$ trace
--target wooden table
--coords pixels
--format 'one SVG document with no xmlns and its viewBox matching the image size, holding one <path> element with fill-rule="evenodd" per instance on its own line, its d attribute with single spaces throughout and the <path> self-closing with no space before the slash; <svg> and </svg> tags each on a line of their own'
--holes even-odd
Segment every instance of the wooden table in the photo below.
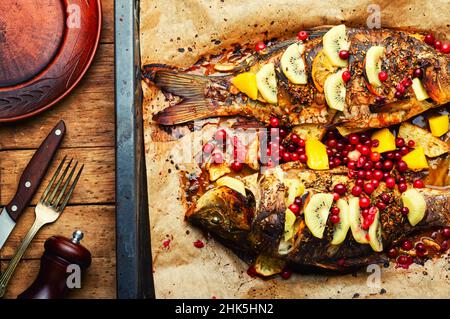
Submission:
<svg viewBox="0 0 450 319">
<path fill-rule="evenodd" d="M 116 297 L 115 268 L 115 158 L 114 67 L 114 0 L 102 0 L 104 18 L 101 42 L 94 63 L 80 84 L 67 98 L 46 112 L 26 121 L 0 126 L 0 205 L 5 205 L 12 199 L 22 171 L 44 138 L 61 118 L 66 122 L 67 134 L 46 179 L 33 200 L 31 205 L 22 217 L 1 251 L 1 268 L 4 269 L 34 220 L 34 207 L 58 162 L 66 155 L 85 164 L 85 168 L 69 205 L 56 223 L 47 226 L 38 233 L 25 254 L 10 283 L 6 297 L 14 298 L 31 284 L 37 274 L 45 240 L 52 235 L 61 235 L 69 237 L 76 228 L 84 231 L 85 237 L 82 242 L 91 252 L 93 261 L 81 288 L 71 292 L 73 298 L 112 298 Z"/>
</svg>

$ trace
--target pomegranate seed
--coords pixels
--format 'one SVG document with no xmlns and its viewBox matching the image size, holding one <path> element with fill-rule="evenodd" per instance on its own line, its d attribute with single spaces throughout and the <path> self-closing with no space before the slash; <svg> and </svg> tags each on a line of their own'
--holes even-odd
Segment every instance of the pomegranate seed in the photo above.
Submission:
<svg viewBox="0 0 450 319">
<path fill-rule="evenodd" d="M 331 214 L 336 215 L 338 215 L 340 213 L 340 209 L 338 207 L 334 206 L 331 208 Z"/>
<path fill-rule="evenodd" d="M 376 139 L 375 139 L 371 141 L 372 147 L 378 147 L 379 145 L 379 141 Z"/>
<path fill-rule="evenodd" d="M 353 179 L 354 178 L 357 176 L 356 172 L 353 170 L 349 170 L 348 175 L 348 177 Z"/>
<path fill-rule="evenodd" d="M 364 156 L 360 156 L 357 161 L 357 167 L 360 168 L 364 167 L 364 166 L 366 162 L 366 157 Z"/>
<path fill-rule="evenodd" d="M 301 154 L 305 154 L 306 152 L 305 148 L 303 147 L 298 147 L 296 151 L 299 155 Z"/>
<path fill-rule="evenodd" d="M 283 270 L 285 271 L 282 271 L 281 276 L 284 280 L 288 280 L 292 275 L 292 272 L 287 270 Z"/>
<path fill-rule="evenodd" d="M 352 192 L 351 190 L 353 196 L 357 197 L 362 194 L 362 190 L 363 190 L 361 186 L 355 185 L 354 187 L 353 185 Z"/>
<path fill-rule="evenodd" d="M 397 170 L 400 172 L 405 172 L 408 168 L 408 166 L 406 162 L 402 160 L 400 160 L 397 164 Z"/>
<path fill-rule="evenodd" d="M 371 183 L 368 183 L 364 184 L 364 191 L 368 194 L 374 193 L 373 192 L 375 189 L 374 185 Z"/>
<path fill-rule="evenodd" d="M 279 124 L 279 119 L 275 117 L 271 117 L 269 123 L 272 128 L 278 128 L 280 123 Z"/>
<path fill-rule="evenodd" d="M 198 240 L 194 242 L 193 245 L 197 248 L 202 248 L 204 247 L 204 243 L 200 240 Z"/>
<path fill-rule="evenodd" d="M 291 204 L 290 206 L 289 204 L 289 209 L 296 215 L 298 215 L 299 211 L 300 213 L 300 208 L 299 206 L 295 204 Z"/>
<path fill-rule="evenodd" d="M 442 44 L 441 52 L 445 54 L 446 54 L 450 53 L 450 44 L 446 42 Z"/>
<path fill-rule="evenodd" d="M 379 210 L 385 210 L 387 206 L 386 205 L 384 202 L 378 202 L 376 205 Z"/>
<path fill-rule="evenodd" d="M 341 151 L 345 149 L 345 147 L 344 143 L 343 143 L 340 141 L 338 141 L 336 145 L 337 150 L 340 150 Z"/>
<path fill-rule="evenodd" d="M 381 156 L 379 152 L 371 152 L 370 155 L 370 160 L 373 162 L 378 162 L 380 160 Z"/>
<path fill-rule="evenodd" d="M 412 84 L 412 79 L 410 77 L 406 77 L 402 82 L 402 84 L 406 87 L 410 87 Z"/>
<path fill-rule="evenodd" d="M 444 228 L 442 231 L 442 235 L 446 238 L 450 238 L 450 228 Z"/>
<path fill-rule="evenodd" d="M 402 245 L 402 249 L 408 251 L 412 249 L 413 245 L 411 241 L 407 240 L 406 240 L 404 241 L 403 241 Z"/>
<path fill-rule="evenodd" d="M 334 186 L 334 192 L 335 192 L 342 196 L 343 195 L 346 193 L 347 189 L 347 188 L 344 184 L 340 183 L 339 183 Z"/>
<path fill-rule="evenodd" d="M 247 274 L 251 277 L 253 277 L 257 276 L 257 274 L 256 270 L 254 266 L 250 266 L 247 270 Z"/>
<path fill-rule="evenodd" d="M 363 219 L 367 219 L 369 214 L 369 208 L 364 208 L 361 213 L 361 214 L 363 218 Z"/>
<path fill-rule="evenodd" d="M 385 155 L 387 156 L 385 157 L 392 160 L 393 158 L 394 160 L 394 153 L 391 151 L 387 152 Z"/>
<path fill-rule="evenodd" d="M 357 145 L 359 142 L 359 136 L 357 134 L 353 133 L 351 133 L 348 138 L 349 142 L 353 145 Z"/>
<path fill-rule="evenodd" d="M 308 33 L 305 31 L 300 31 L 299 33 L 298 31 L 297 37 L 299 40 L 304 41 L 308 38 Z"/>
<path fill-rule="evenodd" d="M 334 224 L 338 223 L 340 221 L 340 217 L 337 215 L 331 215 L 330 217 L 330 221 Z"/>
<path fill-rule="evenodd" d="M 412 148 L 413 147 L 415 146 L 415 142 L 413 140 L 409 140 L 408 143 L 408 147 Z"/>
<path fill-rule="evenodd" d="M 401 211 L 402 215 L 407 216 L 409 212 L 409 208 L 407 207 L 402 207 L 400 211 Z"/>
<path fill-rule="evenodd" d="M 442 42 L 440 41 L 435 41 L 434 44 L 435 49 L 439 51 L 442 49 Z"/>
<path fill-rule="evenodd" d="M 391 258 L 395 258 L 398 254 L 398 250 L 395 248 L 391 248 L 388 252 L 388 256 Z"/>
<path fill-rule="evenodd" d="M 215 146 L 211 143 L 207 143 L 205 144 L 204 144 L 203 148 L 203 152 L 207 154 L 209 154 L 214 150 Z"/>
<path fill-rule="evenodd" d="M 298 153 L 295 152 L 291 154 L 291 160 L 294 161 L 298 161 L 300 156 Z"/>
<path fill-rule="evenodd" d="M 363 179 L 358 179 L 355 181 L 355 185 L 360 186 L 362 188 L 364 184 L 364 183 Z"/>
<path fill-rule="evenodd" d="M 401 160 L 402 156 L 400 152 L 399 151 L 395 151 L 394 154 L 394 160 L 399 161 Z"/>
<path fill-rule="evenodd" d="M 370 171 L 372 169 L 373 165 L 374 164 L 370 161 L 369 161 L 365 163 L 363 167 L 366 171 Z"/>
<path fill-rule="evenodd" d="M 232 171 L 233 171 L 237 173 L 241 171 L 242 171 L 242 170 L 244 166 L 244 164 L 238 161 L 234 161 L 231 165 L 230 167 Z"/>
<path fill-rule="evenodd" d="M 398 186 L 398 190 L 402 193 L 406 191 L 407 189 L 407 184 L 405 183 L 400 183 Z"/>
<path fill-rule="evenodd" d="M 427 34 L 424 39 L 424 42 L 430 45 L 434 45 L 435 39 L 433 34 Z"/>
<path fill-rule="evenodd" d="M 408 257 L 410 256 L 406 255 L 402 255 L 397 258 L 397 262 L 402 265 L 404 265 L 408 264 L 409 260 Z"/>
<path fill-rule="evenodd" d="M 217 141 L 221 142 L 225 140 L 227 135 L 226 131 L 224 129 L 220 129 L 222 130 L 219 130 L 215 133 L 214 138 Z"/>
<path fill-rule="evenodd" d="M 349 58 L 349 54 L 348 50 L 340 50 L 339 53 L 339 57 L 344 60 L 347 60 Z"/>
<path fill-rule="evenodd" d="M 416 78 L 420 78 L 418 79 L 422 78 L 423 74 L 423 72 L 421 68 L 417 68 L 415 69 L 414 69 L 413 73 L 413 77 Z"/>
<path fill-rule="evenodd" d="M 391 177 L 387 177 L 389 178 L 386 178 L 385 182 L 387 187 L 391 189 L 393 189 L 394 188 L 396 183 L 395 178 Z"/>
<path fill-rule="evenodd" d="M 387 80 L 388 79 L 388 75 L 387 72 L 383 71 L 382 71 L 378 73 L 378 77 L 381 82 L 383 82 Z"/>
<path fill-rule="evenodd" d="M 305 154 L 300 154 L 299 157 L 299 161 L 302 163 L 306 163 L 307 161 L 307 155 Z"/>
<path fill-rule="evenodd" d="M 359 200 L 359 205 L 361 208 L 365 208 L 370 206 L 370 199 L 366 197 L 361 197 Z"/>
<path fill-rule="evenodd" d="M 422 180 L 418 179 L 414 181 L 413 186 L 415 188 L 423 188 L 424 186 L 424 182 Z"/>
<path fill-rule="evenodd" d="M 258 52 L 263 50 L 267 47 L 265 43 L 262 41 L 258 42 L 257 42 L 255 46 L 255 50 Z"/>
<path fill-rule="evenodd" d="M 388 194 L 384 193 L 382 193 L 381 196 L 382 201 L 386 204 L 388 204 L 390 201 L 390 196 Z"/>
<path fill-rule="evenodd" d="M 336 201 L 340 199 L 340 195 L 338 193 L 334 192 L 333 195 L 333 200 Z"/>
<path fill-rule="evenodd" d="M 348 83 L 346 82 L 350 81 L 351 77 L 351 73 L 347 70 L 342 73 L 342 78 L 345 83 Z"/>
<path fill-rule="evenodd" d="M 370 223 L 368 219 L 364 219 L 363 224 L 362 222 L 362 227 L 364 230 L 368 230 L 370 226 Z"/>
<path fill-rule="evenodd" d="M 393 162 L 390 160 L 386 160 L 383 164 L 383 168 L 385 171 L 389 171 L 392 170 L 393 166 Z"/>
</svg>

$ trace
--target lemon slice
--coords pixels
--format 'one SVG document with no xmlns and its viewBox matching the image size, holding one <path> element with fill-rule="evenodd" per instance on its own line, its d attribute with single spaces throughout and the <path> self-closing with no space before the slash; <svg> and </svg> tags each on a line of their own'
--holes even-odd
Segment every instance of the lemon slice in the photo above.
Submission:
<svg viewBox="0 0 450 319">
<path fill-rule="evenodd" d="M 245 72 L 240 74 L 239 74 L 231 80 L 232 84 L 240 91 L 244 93 L 250 97 L 252 99 L 256 100 L 258 96 L 258 90 L 256 78 L 256 74 L 255 74 L 251 72 Z"/>
<path fill-rule="evenodd" d="M 323 87 L 326 79 L 338 69 L 328 60 L 322 49 L 316 56 L 313 60 L 312 64 L 312 68 L 311 75 L 315 86 L 319 92 L 323 92 L 324 88 Z"/>
</svg>

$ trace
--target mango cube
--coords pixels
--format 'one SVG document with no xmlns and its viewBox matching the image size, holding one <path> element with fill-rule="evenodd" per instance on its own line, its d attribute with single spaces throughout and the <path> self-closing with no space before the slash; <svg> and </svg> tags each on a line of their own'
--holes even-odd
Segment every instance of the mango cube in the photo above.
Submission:
<svg viewBox="0 0 450 319">
<path fill-rule="evenodd" d="M 428 164 L 424 151 L 423 147 L 419 146 L 401 158 L 407 163 L 409 169 L 414 170 L 419 170 L 424 169 L 429 167 Z"/>
<path fill-rule="evenodd" d="M 376 140 L 375 139 L 379 141 L 379 145 L 376 147 L 372 147 L 372 152 L 377 152 L 381 153 L 395 150 L 396 148 L 395 140 L 395 136 L 391 133 L 389 129 L 385 128 L 382 129 L 377 131 L 372 134 L 372 140 Z"/>
<path fill-rule="evenodd" d="M 449 120 L 448 115 L 440 115 L 442 116 L 438 116 L 429 118 L 429 124 L 431 132 L 433 136 L 439 137 L 447 133 L 448 131 L 449 124 Z"/>
</svg>

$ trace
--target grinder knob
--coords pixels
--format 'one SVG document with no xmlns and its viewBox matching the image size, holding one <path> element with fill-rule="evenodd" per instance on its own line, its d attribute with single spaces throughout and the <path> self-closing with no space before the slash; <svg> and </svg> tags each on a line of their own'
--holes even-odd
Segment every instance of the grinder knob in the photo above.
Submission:
<svg viewBox="0 0 450 319">
<path fill-rule="evenodd" d="M 30 287 L 18 296 L 18 299 L 60 299 L 65 297 L 70 288 L 75 288 L 82 279 L 77 276 L 81 276 L 91 264 L 91 253 L 79 243 L 83 237 L 83 232 L 77 229 L 73 234 L 71 239 L 60 236 L 53 236 L 47 239 L 44 245 L 45 250 L 41 258 L 40 270 L 37 277 Z M 68 279 L 69 276 L 73 276 L 73 278 Z"/>
</svg>

